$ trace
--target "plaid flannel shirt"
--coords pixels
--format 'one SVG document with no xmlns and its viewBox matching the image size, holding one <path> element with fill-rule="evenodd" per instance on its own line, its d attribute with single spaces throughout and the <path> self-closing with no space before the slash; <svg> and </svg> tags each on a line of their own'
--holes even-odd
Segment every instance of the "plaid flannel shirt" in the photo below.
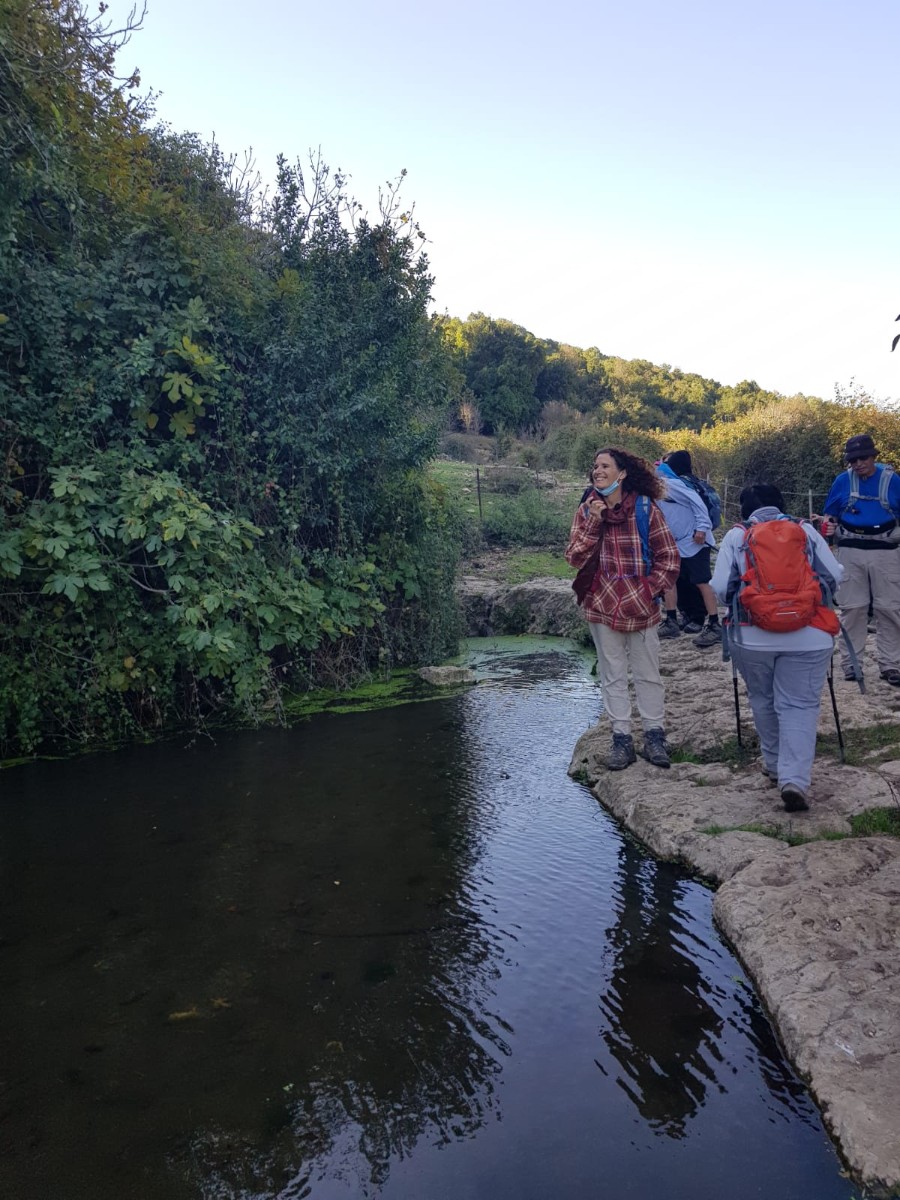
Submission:
<svg viewBox="0 0 900 1200">
<path fill-rule="evenodd" d="M 651 502 L 649 523 L 650 573 L 646 572 L 635 512 L 635 495 L 626 492 L 621 504 L 600 519 L 593 516 L 586 504 L 580 504 L 574 516 L 565 556 L 572 567 L 580 568 L 591 558 L 600 538 L 600 551 L 594 581 L 582 604 L 588 621 L 603 624 L 622 633 L 638 632 L 658 624 L 662 616 L 658 598 L 676 582 L 680 567 L 680 558 L 675 541 L 658 506 Z"/>
</svg>

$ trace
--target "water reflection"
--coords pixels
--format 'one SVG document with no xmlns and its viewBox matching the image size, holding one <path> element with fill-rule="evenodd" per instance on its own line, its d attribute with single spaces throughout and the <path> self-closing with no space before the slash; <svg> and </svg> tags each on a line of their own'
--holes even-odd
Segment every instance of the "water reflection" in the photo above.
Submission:
<svg viewBox="0 0 900 1200">
<path fill-rule="evenodd" d="M 623 1071 L 616 1072 L 618 1084 L 652 1127 L 672 1138 L 683 1137 L 686 1124 L 703 1104 L 708 1087 L 717 1087 L 717 1065 L 722 1063 L 718 1045 L 723 1020 L 707 999 L 707 984 L 688 944 L 689 936 L 679 906 L 679 879 L 669 866 L 647 858 L 626 838 L 619 849 L 620 879 L 617 920 L 607 938 L 613 963 L 608 988 L 600 997 L 600 1007 L 606 1019 L 601 1035 L 607 1049 Z M 601 1070 L 609 1069 L 598 1060 Z"/>
</svg>

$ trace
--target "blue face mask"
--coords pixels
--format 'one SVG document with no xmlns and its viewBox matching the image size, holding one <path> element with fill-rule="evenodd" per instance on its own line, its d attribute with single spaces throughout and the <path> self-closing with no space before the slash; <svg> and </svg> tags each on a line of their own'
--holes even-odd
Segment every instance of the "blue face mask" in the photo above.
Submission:
<svg viewBox="0 0 900 1200">
<path fill-rule="evenodd" d="M 600 495 L 605 497 L 613 493 L 619 486 L 622 480 L 620 479 L 602 489 L 594 486 L 594 490 Z"/>
</svg>

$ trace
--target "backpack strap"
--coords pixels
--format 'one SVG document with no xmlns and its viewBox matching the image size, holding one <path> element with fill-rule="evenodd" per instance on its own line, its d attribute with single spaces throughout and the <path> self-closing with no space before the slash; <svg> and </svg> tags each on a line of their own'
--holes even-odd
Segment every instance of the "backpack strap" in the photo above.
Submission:
<svg viewBox="0 0 900 1200">
<path fill-rule="evenodd" d="M 855 501 L 860 499 L 859 482 L 859 477 L 856 471 L 852 468 L 848 468 L 846 473 L 849 481 L 849 492 L 847 501 L 844 507 L 844 511 L 853 505 Z"/>
<path fill-rule="evenodd" d="M 635 513 L 638 532 L 641 540 L 642 555 L 646 574 L 649 575 L 652 567 L 652 556 L 649 541 L 650 511 L 651 502 L 648 496 L 640 495 L 636 498 Z"/>
<path fill-rule="evenodd" d="M 884 509 L 893 516 L 894 514 L 889 502 L 888 495 L 892 479 L 894 475 L 894 469 L 890 466 L 886 464 L 882 466 L 879 478 L 879 485 L 878 498 L 879 502 Z"/>
<path fill-rule="evenodd" d="M 892 516 L 895 515 L 888 499 L 888 495 L 892 479 L 895 473 L 892 467 L 886 464 L 876 464 L 881 467 L 879 474 L 879 483 L 877 499 L 881 507 Z M 849 480 L 849 493 L 847 501 L 842 511 L 847 511 L 856 501 L 863 498 L 860 492 L 860 480 L 856 471 L 849 467 L 847 473 Z"/>
</svg>

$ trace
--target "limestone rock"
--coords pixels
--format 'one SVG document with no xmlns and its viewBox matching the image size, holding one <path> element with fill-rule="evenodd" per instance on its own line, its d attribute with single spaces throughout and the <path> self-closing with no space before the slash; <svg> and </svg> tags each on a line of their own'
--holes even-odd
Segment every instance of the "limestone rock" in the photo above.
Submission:
<svg viewBox="0 0 900 1200">
<path fill-rule="evenodd" d="M 463 576 L 457 586 L 457 595 L 466 636 L 485 636 L 511 634 L 524 634 L 571 637 L 582 639 L 586 637 L 586 622 L 575 600 L 570 581 L 553 577 L 538 578 L 519 585 L 507 587 L 479 576 Z"/>
<path fill-rule="evenodd" d="M 585 621 L 568 580 L 547 577 L 537 579 L 503 590 L 495 597 L 491 619 L 495 633 L 545 635 L 569 637 L 577 636 L 584 630 Z"/>
</svg>

